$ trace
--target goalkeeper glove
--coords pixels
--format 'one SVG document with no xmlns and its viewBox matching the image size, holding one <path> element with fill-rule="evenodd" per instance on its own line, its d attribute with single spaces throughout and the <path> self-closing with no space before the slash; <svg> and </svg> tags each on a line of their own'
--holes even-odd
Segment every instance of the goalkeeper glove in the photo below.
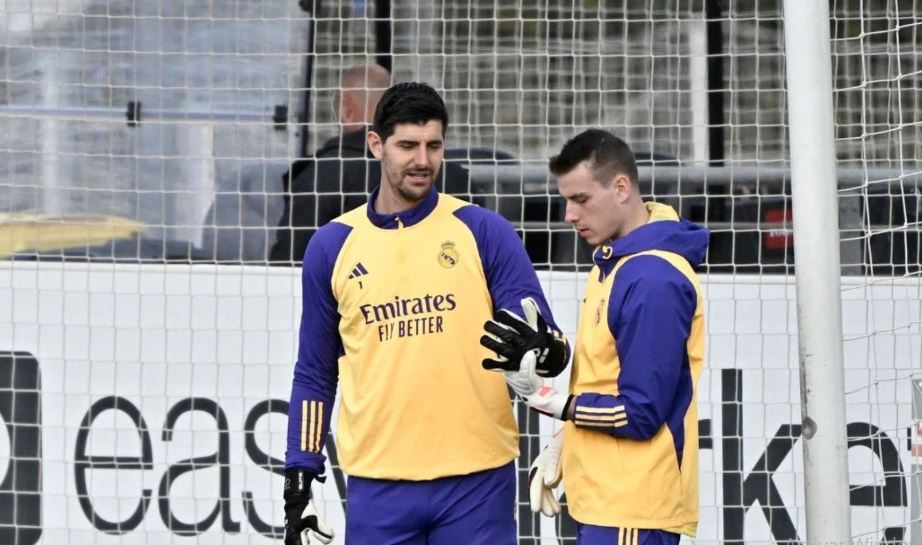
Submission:
<svg viewBox="0 0 922 545">
<path fill-rule="evenodd" d="M 506 309 L 498 310 L 493 319 L 483 324 L 486 334 L 481 337 L 480 344 L 498 354 L 496 359 L 485 358 L 482 363 L 484 369 L 493 370 L 516 371 L 521 367 L 522 359 L 526 353 L 534 352 L 536 356 L 536 373 L 540 376 L 557 376 L 566 367 L 568 352 L 566 340 L 558 333 L 550 328 L 542 317 L 536 301 L 529 296 L 521 300 L 524 319 Z"/>
<path fill-rule="evenodd" d="M 554 388 L 544 385 L 544 380 L 535 373 L 535 367 L 536 357 L 533 351 L 524 355 L 518 371 L 503 371 L 507 383 L 514 392 L 523 399 L 526 404 L 535 411 L 557 419 L 566 420 L 571 417 L 568 412 L 574 396 L 559 393 Z"/>
<path fill-rule="evenodd" d="M 523 357 L 517 371 L 503 371 L 507 383 L 513 392 L 524 399 L 536 394 L 544 386 L 544 380 L 536 374 L 536 357 L 534 352 L 528 352 Z M 501 369 L 491 369 L 497 371 L 502 371 Z"/>
<path fill-rule="evenodd" d="M 570 410 L 574 396 L 560 393 L 550 386 L 543 386 L 532 394 L 523 396 L 524 401 L 532 410 L 560 420 L 567 420 L 571 418 Z"/>
<path fill-rule="evenodd" d="M 557 515 L 560 511 L 560 505 L 554 490 L 558 485 L 562 477 L 561 457 L 563 441 L 563 434 L 559 431 L 533 462 L 529 472 L 529 497 L 531 510 L 536 513 L 540 512 L 549 517 Z"/>
<path fill-rule="evenodd" d="M 322 482 L 324 479 L 302 469 L 287 469 L 285 473 L 284 499 L 285 503 L 285 545 L 310 545 L 312 536 L 321 543 L 330 544 L 334 536 L 333 530 L 327 526 L 317 511 L 311 497 L 310 483 L 315 477 Z"/>
</svg>

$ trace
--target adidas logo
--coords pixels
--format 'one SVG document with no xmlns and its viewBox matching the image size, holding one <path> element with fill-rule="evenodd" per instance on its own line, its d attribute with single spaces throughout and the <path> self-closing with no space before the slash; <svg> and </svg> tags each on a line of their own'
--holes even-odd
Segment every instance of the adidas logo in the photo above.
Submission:
<svg viewBox="0 0 922 545">
<path fill-rule="evenodd" d="M 350 275 L 349 274 L 349 279 L 355 279 L 368 274 L 368 272 L 362 264 L 358 262 L 353 269 Z"/>
</svg>

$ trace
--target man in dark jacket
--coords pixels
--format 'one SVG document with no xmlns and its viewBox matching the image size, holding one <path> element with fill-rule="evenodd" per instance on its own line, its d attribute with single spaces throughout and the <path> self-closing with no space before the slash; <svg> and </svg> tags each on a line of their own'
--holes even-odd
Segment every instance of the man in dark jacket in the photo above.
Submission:
<svg viewBox="0 0 922 545">
<path fill-rule="evenodd" d="M 309 239 L 316 229 L 342 213 L 363 203 L 370 191 L 367 180 L 377 181 L 380 177 L 379 166 L 367 150 L 366 131 L 382 93 L 390 84 L 390 74 L 384 67 L 372 64 L 359 64 L 348 69 L 342 74 L 339 101 L 339 112 L 342 133 L 328 140 L 315 152 L 314 156 L 294 163 L 290 172 L 284 175 L 285 204 L 275 243 L 270 252 L 270 261 L 284 265 L 292 265 L 301 263 Z"/>
</svg>

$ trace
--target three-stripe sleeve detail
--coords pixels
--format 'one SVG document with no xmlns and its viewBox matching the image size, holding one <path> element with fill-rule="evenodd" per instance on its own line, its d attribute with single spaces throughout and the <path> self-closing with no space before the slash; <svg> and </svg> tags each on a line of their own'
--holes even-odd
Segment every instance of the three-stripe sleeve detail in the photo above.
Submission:
<svg viewBox="0 0 922 545">
<path fill-rule="evenodd" d="M 586 407 L 577 405 L 575 412 L 575 424 L 580 427 L 601 428 L 618 428 L 628 424 L 628 420 L 624 405 L 612 407 Z"/>
<path fill-rule="evenodd" d="M 315 400 L 302 400 L 301 423 L 301 440 L 300 442 L 301 450 L 310 452 L 319 453 L 321 449 L 321 442 L 323 435 L 323 412 L 324 402 Z"/>
</svg>

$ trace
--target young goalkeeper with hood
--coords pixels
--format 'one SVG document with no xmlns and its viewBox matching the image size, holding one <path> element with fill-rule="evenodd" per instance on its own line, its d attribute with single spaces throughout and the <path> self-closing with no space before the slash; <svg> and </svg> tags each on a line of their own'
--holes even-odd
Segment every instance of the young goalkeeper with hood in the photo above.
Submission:
<svg viewBox="0 0 922 545">
<path fill-rule="evenodd" d="M 554 517 L 560 510 L 553 488 L 563 479 L 570 513 L 577 522 L 579 545 L 677 545 L 681 534 L 695 536 L 699 514 L 698 481 L 697 384 L 703 366 L 705 327 L 702 290 L 694 269 L 704 261 L 709 231 L 679 218 L 670 206 L 641 200 L 635 157 L 627 144 L 607 131 L 591 129 L 576 136 L 550 162 L 550 170 L 557 178 L 559 192 L 566 201 L 566 218 L 585 240 L 596 247 L 580 314 L 568 395 L 543 385 L 543 379 L 534 372 L 534 354 L 524 353 L 518 365 L 507 365 L 507 381 L 534 410 L 564 421 L 563 429 L 534 462 L 530 475 L 532 509 Z M 494 322 L 485 325 L 484 345 L 495 348 L 516 343 L 516 334 Z"/>
</svg>

